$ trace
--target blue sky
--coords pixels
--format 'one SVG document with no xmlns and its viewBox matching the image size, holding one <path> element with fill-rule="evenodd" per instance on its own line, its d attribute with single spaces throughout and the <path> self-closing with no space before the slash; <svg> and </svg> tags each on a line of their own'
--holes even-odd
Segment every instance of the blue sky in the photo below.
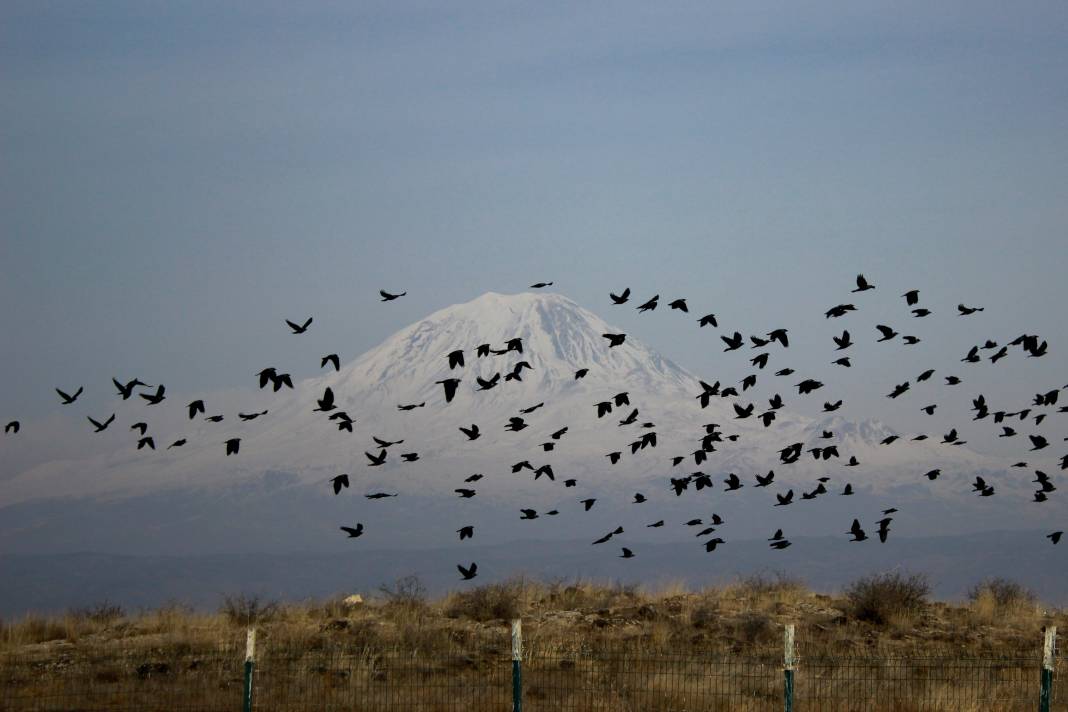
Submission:
<svg viewBox="0 0 1068 712">
<path fill-rule="evenodd" d="M 79 3 L 5 2 L 0 15 L 0 312 L 0 419 L 40 417 L 59 407 L 51 388 L 86 384 L 89 404 L 110 399 L 110 376 L 137 376 L 181 391 L 245 384 L 258 368 L 298 358 L 281 320 L 315 315 L 317 344 L 348 359 L 434 309 L 492 290 L 513 293 L 541 279 L 699 373 L 717 372 L 718 340 L 669 318 L 645 319 L 609 308 L 606 292 L 630 285 L 637 295 L 681 296 L 743 332 L 785 325 L 829 344 L 821 311 L 847 298 L 855 273 L 866 272 L 881 288 L 869 322 L 905 321 L 895 295 L 913 287 L 947 317 L 961 300 L 988 307 L 977 326 L 930 325 L 921 361 L 956 361 L 975 340 L 1038 332 L 1050 340 L 1052 355 L 989 387 L 1023 395 L 1065 382 L 1068 241 L 1068 7 L 1061 3 L 597 3 Z M 897 356 L 873 352 L 867 373 L 890 371 Z M 409 290 L 409 297 L 384 309 L 377 289 Z"/>
</svg>

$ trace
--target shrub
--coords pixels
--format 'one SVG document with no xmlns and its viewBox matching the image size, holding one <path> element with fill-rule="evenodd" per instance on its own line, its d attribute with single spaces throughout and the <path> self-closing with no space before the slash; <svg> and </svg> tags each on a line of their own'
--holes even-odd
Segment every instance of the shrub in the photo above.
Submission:
<svg viewBox="0 0 1068 712">
<path fill-rule="evenodd" d="M 519 617 L 522 612 L 523 584 L 519 580 L 482 586 L 454 594 L 446 610 L 446 615 L 452 618 L 464 618 L 481 622 L 500 619 L 510 620 Z"/>
<path fill-rule="evenodd" d="M 923 609 L 930 591 L 930 586 L 925 574 L 906 574 L 898 572 L 888 572 L 864 577 L 853 582 L 846 588 L 845 595 L 853 615 L 857 619 L 879 624 L 885 624 L 897 619 L 906 618 Z"/>
<path fill-rule="evenodd" d="M 739 592 L 754 597 L 778 597 L 789 596 L 802 593 L 807 590 L 803 580 L 781 571 L 776 571 L 770 574 L 762 572 L 740 577 L 736 586 Z"/>
<path fill-rule="evenodd" d="M 427 590 L 417 575 L 410 575 L 398 579 L 391 585 L 384 584 L 380 585 L 378 590 L 382 595 L 387 606 L 412 610 L 420 610 L 426 607 Z"/>
<path fill-rule="evenodd" d="M 995 577 L 982 580 L 968 591 L 968 599 L 978 611 L 999 612 L 1021 611 L 1034 606 L 1037 598 L 1033 592 L 1017 582 L 1001 577 Z"/>
<path fill-rule="evenodd" d="M 254 624 L 261 624 L 269 622 L 278 616 L 281 610 L 278 602 L 266 600 L 255 594 L 226 595 L 219 610 L 233 626 L 250 626 Z"/>
<path fill-rule="evenodd" d="M 104 600 L 84 607 L 71 609 L 70 614 L 74 619 L 87 620 L 99 624 L 106 625 L 125 617 L 125 611 L 122 606 Z"/>
</svg>

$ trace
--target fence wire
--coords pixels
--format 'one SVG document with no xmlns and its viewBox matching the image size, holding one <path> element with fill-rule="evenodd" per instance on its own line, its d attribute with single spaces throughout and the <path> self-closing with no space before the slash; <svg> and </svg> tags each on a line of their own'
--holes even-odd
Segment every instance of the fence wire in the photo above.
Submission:
<svg viewBox="0 0 1068 712">
<path fill-rule="evenodd" d="M 253 709 L 275 712 L 344 710 L 355 712 L 504 712 L 512 706 L 512 665 L 507 631 L 448 647 L 378 649 L 348 643 L 311 648 L 263 640 L 259 646 L 254 678 Z M 522 664 L 523 704 L 525 712 L 708 712 L 782 709 L 784 690 L 782 659 L 775 656 L 652 652 L 634 648 L 564 648 L 533 644 L 525 646 Z M 80 650 L 77 645 L 47 652 L 0 654 L 0 712 L 47 711 L 236 712 L 242 708 L 244 644 L 237 640 L 208 648 L 161 644 L 151 647 Z M 1041 658 L 1038 654 L 1018 657 L 801 657 L 794 678 L 794 710 L 827 712 L 1030 711 L 1038 709 Z M 1068 712 L 1068 672 L 1065 657 L 1057 658 L 1051 710 Z"/>
</svg>

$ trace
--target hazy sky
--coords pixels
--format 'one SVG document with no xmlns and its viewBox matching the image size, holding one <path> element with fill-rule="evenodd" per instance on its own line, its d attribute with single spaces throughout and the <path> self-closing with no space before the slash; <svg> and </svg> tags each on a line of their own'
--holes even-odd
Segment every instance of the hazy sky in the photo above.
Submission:
<svg viewBox="0 0 1068 712">
<path fill-rule="evenodd" d="M 319 365 L 294 361 L 312 343 L 349 359 L 434 309 L 491 291 L 515 292 L 541 279 L 698 373 L 717 372 L 718 338 L 657 312 L 655 319 L 611 309 L 606 293 L 629 285 L 638 296 L 688 297 L 694 311 L 715 311 L 726 326 L 747 332 L 787 326 L 801 343 L 810 332 L 822 347 L 810 365 L 826 364 L 823 346 L 843 325 L 823 323 L 822 311 L 849 298 L 855 273 L 866 272 L 878 286 L 868 320 L 849 325 L 861 338 L 875 338 L 861 324 L 893 323 L 917 332 L 897 295 L 913 287 L 945 319 L 923 325 L 924 350 L 915 362 L 954 363 L 973 342 L 1032 331 L 1049 338 L 1051 355 L 1040 362 L 1016 360 L 1012 377 L 990 387 L 1022 393 L 1066 383 L 1068 289 L 1068 6 L 1062 2 L 731 3 L 417 2 L 306 3 L 32 2 L 0 5 L 0 414 L 0 420 L 41 417 L 60 408 L 52 388 L 85 385 L 88 406 L 111 399 L 110 376 L 137 377 L 184 392 L 252 383 L 250 374 L 271 363 L 305 376 Z M 873 352 L 864 372 L 850 378 L 899 382 L 900 351 Z M 281 321 L 316 316 L 300 352 Z M 948 321 L 960 301 L 986 306 L 981 322 Z M 377 302 L 377 289 L 408 290 L 409 297 L 387 306 Z"/>
</svg>

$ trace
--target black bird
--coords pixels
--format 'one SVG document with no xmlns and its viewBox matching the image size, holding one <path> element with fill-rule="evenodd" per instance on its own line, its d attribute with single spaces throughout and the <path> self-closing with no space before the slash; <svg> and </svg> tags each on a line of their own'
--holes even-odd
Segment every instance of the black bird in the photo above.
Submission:
<svg viewBox="0 0 1068 712">
<path fill-rule="evenodd" d="M 775 375 L 778 376 L 788 376 L 794 374 L 794 369 L 788 368 L 776 372 Z"/>
<path fill-rule="evenodd" d="M 205 413 L 205 406 L 203 400 L 196 400 L 188 404 L 188 416 L 191 421 L 198 413 L 203 414 Z"/>
<path fill-rule="evenodd" d="M 917 382 L 921 382 L 926 381 L 935 373 L 935 369 L 929 369 L 920 374 L 916 379 Z"/>
<path fill-rule="evenodd" d="M 148 426 L 147 423 L 139 422 L 131 425 L 130 429 L 134 429 L 139 430 L 141 436 L 144 436 L 147 431 Z"/>
<path fill-rule="evenodd" d="M 645 502 L 647 498 L 643 494 L 639 493 L 635 493 L 634 497 L 633 504 L 640 504 Z"/>
<path fill-rule="evenodd" d="M 74 403 L 83 391 L 83 387 L 79 387 L 75 393 L 71 395 L 57 388 L 55 390 L 57 394 L 61 397 L 63 406 Z"/>
<path fill-rule="evenodd" d="M 921 408 L 921 411 L 925 412 L 928 415 L 933 415 L 938 404 L 932 404 Z"/>
<path fill-rule="evenodd" d="M 776 497 L 778 501 L 774 506 L 786 506 L 790 504 L 793 499 L 794 493 L 792 489 L 791 489 L 784 495 L 776 493 Z"/>
<path fill-rule="evenodd" d="M 796 385 L 800 394 L 805 395 L 814 391 L 822 387 L 824 384 L 813 379 L 807 379 Z"/>
<path fill-rule="evenodd" d="M 312 412 L 326 412 L 335 409 L 334 394 L 330 387 L 326 387 L 322 398 L 317 399 L 318 406 Z"/>
<path fill-rule="evenodd" d="M 974 313 L 985 310 L 983 307 L 972 308 L 974 307 L 968 307 L 963 304 L 958 304 L 958 310 L 961 316 L 974 314 Z"/>
<path fill-rule="evenodd" d="M 846 483 L 845 487 L 841 493 L 842 496 L 849 496 L 854 494 L 853 489 L 851 483 Z"/>
<path fill-rule="evenodd" d="M 727 479 L 724 480 L 724 482 L 727 486 L 727 491 L 732 491 L 740 489 L 744 486 L 738 477 L 735 473 L 730 473 Z"/>
<path fill-rule="evenodd" d="M 413 452 L 411 453 L 405 453 L 401 454 L 402 460 L 406 462 L 414 462 L 419 460 L 419 456 L 418 453 Z"/>
<path fill-rule="evenodd" d="M 379 291 L 381 298 L 382 302 L 394 300 L 406 295 L 406 291 L 401 293 L 396 294 L 392 294 L 382 290 Z"/>
<path fill-rule="evenodd" d="M 932 481 L 938 478 L 941 473 L 941 469 L 935 469 L 928 471 L 925 475 L 928 479 Z"/>
<path fill-rule="evenodd" d="M 1046 538 L 1050 539 L 1055 546 L 1060 540 L 1063 534 L 1063 531 L 1056 531 L 1046 535 Z"/>
<path fill-rule="evenodd" d="M 854 293 L 860 292 L 876 288 L 875 286 L 869 283 L 866 279 L 863 274 L 857 274 L 856 280 L 857 288 L 851 291 Z"/>
<path fill-rule="evenodd" d="M 450 369 L 458 367 L 463 368 L 464 366 L 463 350 L 455 350 L 447 354 L 448 364 Z"/>
<path fill-rule="evenodd" d="M 589 511 L 597 500 L 594 498 L 587 498 L 589 499 L 580 500 L 580 503 L 584 505 L 584 511 Z"/>
<path fill-rule="evenodd" d="M 854 542 L 865 541 L 868 537 L 860 525 L 858 520 L 854 518 L 851 528 L 847 533 L 851 534 L 854 538 L 850 540 Z"/>
<path fill-rule="evenodd" d="M 781 550 L 785 549 L 792 545 L 791 541 L 783 539 L 785 540 L 770 542 L 769 547 L 774 549 Z"/>
<path fill-rule="evenodd" d="M 268 410 L 258 412 L 250 413 L 238 413 L 239 418 L 243 421 L 246 422 L 254 420 L 259 417 L 268 413 Z"/>
<path fill-rule="evenodd" d="M 616 334 L 606 333 L 601 335 L 609 341 L 609 348 L 621 345 L 625 342 L 626 334 Z"/>
<path fill-rule="evenodd" d="M 597 409 L 597 415 L 599 419 L 612 411 L 612 403 L 609 401 L 605 401 L 594 404 Z"/>
<path fill-rule="evenodd" d="M 344 474 L 338 475 L 330 479 L 333 489 L 335 495 L 339 494 L 342 488 L 348 488 L 350 483 L 348 473 Z"/>
<path fill-rule="evenodd" d="M 371 437 L 377 446 L 378 445 L 380 449 L 386 449 L 394 445 L 398 445 L 405 443 L 403 439 L 395 441 L 389 441 L 381 439 L 376 436 Z"/>
<path fill-rule="evenodd" d="M 508 424 L 504 428 L 511 432 L 518 432 L 528 427 L 523 418 L 517 417 L 511 417 Z"/>
<path fill-rule="evenodd" d="M 472 525 L 466 525 L 455 531 L 459 534 L 459 538 L 462 542 L 465 539 L 473 537 L 473 529 L 474 529 Z"/>
<path fill-rule="evenodd" d="M 757 475 L 755 476 L 757 483 L 756 487 L 767 487 L 773 482 L 775 474 L 774 471 L 770 471 L 766 476 Z"/>
<path fill-rule="evenodd" d="M 147 446 L 148 447 L 153 450 L 155 450 L 154 440 L 151 436 L 147 436 L 139 439 L 137 446 L 137 450 L 140 450 Z"/>
<path fill-rule="evenodd" d="M 458 488 L 454 490 L 461 498 L 471 498 L 476 495 L 476 491 L 472 489 L 462 488 Z"/>
<path fill-rule="evenodd" d="M 932 313 L 929 309 L 923 308 L 912 309 L 912 313 L 915 318 L 922 318 L 928 316 Z"/>
<path fill-rule="evenodd" d="M 832 364 L 842 366 L 847 368 L 851 367 L 851 362 L 849 357 L 843 357 L 831 362 Z"/>
<path fill-rule="evenodd" d="M 909 390 L 910 386 L 909 382 L 905 382 L 894 387 L 893 391 L 886 397 L 890 398 L 895 399 Z"/>
<path fill-rule="evenodd" d="M 910 290 L 902 295 L 906 300 L 907 306 L 915 306 L 918 302 L 919 294 L 919 290 Z"/>
<path fill-rule="evenodd" d="M 583 378 L 588 374 L 589 370 L 588 368 L 583 368 L 576 371 L 574 376 L 575 380 Z"/>
<path fill-rule="evenodd" d="M 833 403 L 825 402 L 823 412 L 832 412 L 838 410 L 842 406 L 843 402 L 841 399 Z"/>
<path fill-rule="evenodd" d="M 1033 446 L 1030 451 L 1034 451 L 1042 449 L 1048 446 L 1048 440 L 1044 436 L 1038 435 L 1029 435 L 1028 437 L 1031 442 Z"/>
<path fill-rule="evenodd" d="M 480 358 L 489 356 L 491 349 L 490 344 L 481 344 L 476 347 L 476 357 Z"/>
<path fill-rule="evenodd" d="M 743 408 L 736 403 L 733 404 L 733 408 L 736 413 L 736 419 L 742 419 L 750 417 L 754 410 L 755 404 L 751 403 Z"/>
<path fill-rule="evenodd" d="M 722 539 L 718 537 L 705 542 L 705 546 L 706 552 L 713 552 L 719 544 L 723 544 L 726 542 Z"/>
<path fill-rule="evenodd" d="M 637 308 L 638 312 L 643 312 L 653 310 L 658 306 L 659 295 L 656 295 L 651 299 Z"/>
<path fill-rule="evenodd" d="M 699 327 L 703 327 L 708 325 L 712 325 L 714 327 L 718 327 L 718 323 L 714 314 L 710 313 L 702 317 L 698 320 Z"/>
<path fill-rule="evenodd" d="M 744 340 L 740 332 L 735 331 L 732 337 L 722 336 L 719 338 L 728 346 L 724 350 L 724 352 L 732 351 L 741 348 Z"/>
<path fill-rule="evenodd" d="M 269 367 L 262 370 L 256 374 L 259 379 L 259 388 L 262 389 L 277 376 L 276 369 L 273 367 Z"/>
<path fill-rule="evenodd" d="M 162 385 L 159 385 L 155 394 L 149 395 L 143 393 L 139 394 L 147 403 L 147 405 L 157 405 L 165 399 L 164 393 L 166 388 Z"/>
<path fill-rule="evenodd" d="M 314 319 L 310 317 L 301 325 L 285 319 L 285 323 L 291 328 L 293 334 L 304 334 Z"/>
<path fill-rule="evenodd" d="M 918 337 L 910 335 L 908 335 L 901 337 L 906 345 L 914 345 L 920 343 L 921 339 Z"/>
<path fill-rule="evenodd" d="M 387 455 L 387 451 L 383 448 L 377 457 L 365 451 L 365 455 L 369 461 L 369 466 L 379 466 L 385 463 Z"/>
<path fill-rule="evenodd" d="M 825 314 L 825 318 L 839 317 L 843 316 L 850 311 L 855 311 L 856 307 L 851 304 L 840 304 L 828 310 Z"/>
<path fill-rule="evenodd" d="M 391 494 L 383 492 L 377 492 L 365 495 L 365 499 L 366 498 L 370 500 L 375 500 L 393 497 L 397 497 L 399 495 L 396 493 Z"/>
<path fill-rule="evenodd" d="M 458 563 L 457 568 L 462 576 L 462 580 L 470 580 L 477 576 L 477 563 L 473 562 L 466 568 Z"/>
<path fill-rule="evenodd" d="M 177 447 L 181 447 L 185 445 L 187 441 L 183 438 L 177 440 L 167 447 L 168 450 Z"/>
<path fill-rule="evenodd" d="M 129 399 L 133 392 L 134 387 L 139 386 L 150 387 L 136 378 L 124 385 L 113 378 L 111 379 L 118 390 L 118 394 L 125 400 Z"/>
<path fill-rule="evenodd" d="M 945 377 L 946 385 L 957 385 L 961 383 L 961 379 L 955 376 L 949 376 Z"/>
<path fill-rule="evenodd" d="M 476 482 L 482 479 L 483 475 L 479 473 L 471 475 L 464 479 L 464 483 L 469 483 Z"/>
<path fill-rule="evenodd" d="M 113 422 L 115 418 L 115 414 L 113 414 L 102 423 L 92 418 L 87 416 L 87 418 L 94 427 L 96 433 L 100 433 L 107 429 L 111 422 Z"/>
<path fill-rule="evenodd" d="M 877 343 L 890 340 L 897 336 L 899 332 L 895 331 L 890 327 L 885 325 L 877 325 L 876 329 L 882 334 L 881 338 L 877 340 Z"/>
<path fill-rule="evenodd" d="M 652 523 L 648 525 L 645 526 L 648 528 L 656 528 L 663 527 L 664 525 L 664 520 L 659 520 L 656 522 Z"/>
<path fill-rule="evenodd" d="M 238 454 L 240 445 L 240 438 L 232 438 L 226 441 L 225 440 L 226 450 L 226 456 L 234 454 Z"/>
<path fill-rule="evenodd" d="M 335 371 L 339 371 L 339 358 L 338 354 L 334 353 L 321 357 L 321 364 L 320 368 L 323 368 L 329 363 L 333 364 Z"/>
<path fill-rule="evenodd" d="M 19 421 L 16 420 L 8 422 L 5 426 L 4 431 L 6 433 L 10 432 L 13 434 L 17 434 L 20 429 L 20 425 Z"/>
<path fill-rule="evenodd" d="M 559 440 L 569 429 L 565 427 L 551 434 L 550 437 L 555 440 Z"/>
<path fill-rule="evenodd" d="M 532 520 L 538 518 L 538 514 L 536 510 L 530 509 L 520 509 L 521 515 L 520 519 L 527 520 Z"/>
<path fill-rule="evenodd" d="M 618 451 L 613 452 L 609 453 L 605 456 L 610 459 L 610 463 L 614 465 L 620 460 L 622 452 Z"/>
<path fill-rule="evenodd" d="M 416 404 L 398 404 L 397 408 L 401 411 L 407 412 L 415 409 L 425 407 L 425 402 L 421 402 Z"/>
<path fill-rule="evenodd" d="M 293 383 L 290 374 L 286 373 L 284 374 L 274 374 L 270 377 L 273 387 L 273 391 L 277 392 L 284 386 L 286 386 L 293 390 Z"/>
<path fill-rule="evenodd" d="M 461 379 L 455 378 L 448 378 L 440 381 L 436 381 L 437 384 L 443 385 L 446 403 L 451 402 L 456 392 Z"/>
<path fill-rule="evenodd" d="M 476 424 L 472 424 L 470 428 L 465 428 L 461 425 L 459 428 L 468 438 L 468 439 L 473 441 L 480 437 L 480 432 L 479 428 Z"/>
<path fill-rule="evenodd" d="M 841 337 L 831 337 L 837 346 L 837 350 L 843 350 L 853 345 L 853 343 L 850 338 L 849 330 L 843 330 Z"/>
<path fill-rule="evenodd" d="M 362 535 L 364 527 L 362 523 L 357 523 L 357 525 L 355 528 L 343 526 L 340 527 L 340 529 L 348 534 L 348 538 L 356 538 Z"/>
<path fill-rule="evenodd" d="M 885 543 L 889 532 L 889 525 L 892 519 L 888 517 L 878 521 L 879 528 L 877 532 L 881 543 Z"/>
<path fill-rule="evenodd" d="M 619 558 L 633 558 L 634 556 L 633 551 L 626 547 L 621 547 L 622 553 Z"/>
<path fill-rule="evenodd" d="M 752 359 L 751 360 L 751 364 L 761 369 L 765 368 L 767 364 L 770 355 L 766 352 L 763 353 L 759 354 Z M 753 376 L 754 384 L 755 382 L 755 376 Z"/>
<path fill-rule="evenodd" d="M 680 298 L 673 301 L 669 303 L 669 307 L 672 309 L 680 310 L 688 313 L 688 308 L 685 299 Z"/>
<path fill-rule="evenodd" d="M 482 379 L 480 376 L 475 379 L 479 386 L 476 390 L 481 391 L 489 390 L 497 386 L 500 380 L 500 373 L 497 373 L 489 379 Z"/>
<path fill-rule="evenodd" d="M 540 289 L 549 286 L 553 285 L 553 282 L 538 282 L 529 286 L 529 288 L 534 289 Z"/>
<path fill-rule="evenodd" d="M 624 289 L 622 293 L 618 295 L 611 293 L 609 295 L 614 304 L 619 305 L 626 303 L 628 301 L 630 294 L 630 287 Z"/>
<path fill-rule="evenodd" d="M 639 414 L 639 410 L 635 408 L 631 412 L 624 420 L 619 421 L 619 426 L 624 426 L 632 424 L 636 421 Z"/>
</svg>

